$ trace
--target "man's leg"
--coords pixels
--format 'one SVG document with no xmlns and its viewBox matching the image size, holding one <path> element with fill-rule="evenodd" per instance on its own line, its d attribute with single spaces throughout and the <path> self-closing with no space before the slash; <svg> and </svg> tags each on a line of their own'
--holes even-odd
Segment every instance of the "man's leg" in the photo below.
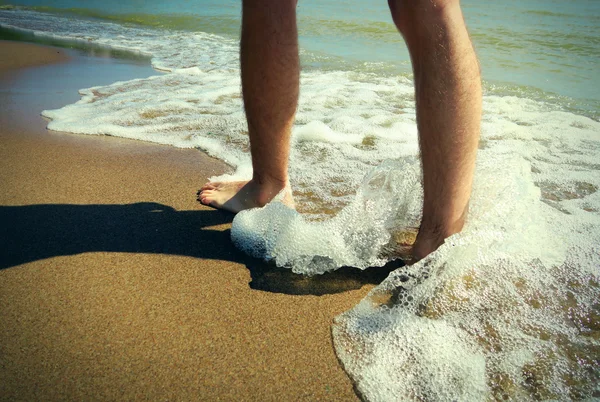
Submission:
<svg viewBox="0 0 600 402">
<path fill-rule="evenodd" d="M 480 129 L 482 101 L 481 80 L 478 62 L 465 25 L 458 0 L 388 0 L 394 21 L 407 43 L 413 67 L 416 99 L 417 117 L 423 172 L 424 197 L 423 216 L 418 236 L 413 249 L 414 260 L 421 259 L 439 247 L 447 237 L 462 230 L 468 209 Z"/>
<path fill-rule="evenodd" d="M 207 183 L 198 193 L 198 200 L 205 204 L 233 212 L 264 205 L 286 188 L 284 203 L 293 204 L 288 178 L 288 163 L 291 131 L 297 106 L 299 90 L 299 62 L 296 17 L 296 0 L 244 0 L 242 7 L 241 66 L 242 89 L 249 133 L 253 170 L 253 178 L 248 182 L 219 182 Z"/>
</svg>

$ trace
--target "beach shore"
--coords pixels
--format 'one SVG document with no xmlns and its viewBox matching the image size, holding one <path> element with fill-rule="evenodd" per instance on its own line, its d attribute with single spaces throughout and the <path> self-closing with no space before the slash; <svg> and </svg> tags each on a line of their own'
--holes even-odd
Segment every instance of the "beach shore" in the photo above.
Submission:
<svg viewBox="0 0 600 402">
<path fill-rule="evenodd" d="M 3 249 L 0 261 L 0 400 L 23 400 L 356 400 L 352 384 L 336 359 L 329 328 L 334 317 L 355 305 L 381 277 L 347 270 L 320 278 L 304 278 L 246 257 L 234 248 L 228 236 L 232 215 L 204 207 L 195 201 L 195 192 L 209 177 L 223 173 L 229 167 L 195 149 L 182 149 L 109 137 L 84 136 L 47 131 L 40 111 L 70 103 L 76 96 L 68 82 L 98 85 L 89 74 L 90 63 L 78 63 L 78 57 L 61 49 L 16 42 L 0 42 L 0 213 Z M 68 66 L 74 72 L 69 81 L 52 75 Z M 111 62 L 99 59 L 110 77 Z"/>
</svg>

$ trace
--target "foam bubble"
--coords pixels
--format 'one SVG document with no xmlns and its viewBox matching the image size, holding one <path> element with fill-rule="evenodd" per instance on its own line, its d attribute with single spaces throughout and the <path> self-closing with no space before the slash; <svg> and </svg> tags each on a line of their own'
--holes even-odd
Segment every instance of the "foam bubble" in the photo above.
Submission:
<svg viewBox="0 0 600 402">
<path fill-rule="evenodd" d="M 397 114 L 401 103 L 408 111 L 412 110 L 412 101 L 406 93 L 407 82 L 403 79 L 379 77 L 346 72 L 319 73 L 307 71 L 302 78 L 307 84 L 303 90 L 293 135 L 293 147 L 291 151 L 290 172 L 295 199 L 308 220 L 319 220 L 337 212 L 350 202 L 366 171 L 386 159 L 414 155 L 418 147 L 413 113 Z M 248 153 L 248 134 L 240 92 L 239 71 L 217 70 L 205 71 L 199 68 L 176 69 L 168 74 L 81 90 L 82 98 L 79 102 L 59 109 L 43 111 L 43 115 L 52 120 L 47 127 L 52 130 L 83 134 L 119 136 L 187 148 L 197 147 L 231 165 L 235 171 L 212 180 L 251 178 L 250 159 Z M 343 95 L 319 96 L 330 85 L 340 88 Z M 369 92 L 372 103 L 364 103 L 357 94 Z M 331 110 L 332 99 L 338 106 Z"/>
<path fill-rule="evenodd" d="M 369 343 L 381 345 L 401 345 L 406 352 L 402 354 L 390 354 L 388 348 L 369 345 L 369 356 L 364 355 L 360 349 L 345 349 L 340 353 L 343 361 L 354 359 L 359 351 L 361 359 L 360 383 L 368 383 L 370 387 L 361 387 L 360 391 L 365 400 L 373 401 L 408 400 L 484 400 L 490 390 L 485 381 L 486 362 L 482 353 L 478 352 L 476 347 L 465 342 L 467 340 L 462 331 L 442 321 L 435 321 L 420 317 L 411 316 L 403 318 L 401 325 L 397 325 L 395 316 L 388 315 L 389 322 L 380 322 L 378 328 L 362 327 L 363 336 L 368 339 Z M 336 332 L 337 339 L 343 336 Z M 367 329 L 372 329 L 374 333 L 368 333 Z M 397 377 L 402 377 L 400 383 Z"/>
<path fill-rule="evenodd" d="M 600 374 L 600 331 L 600 256 L 598 252 L 600 219 L 596 216 L 568 216 L 544 203 L 539 190 L 534 184 L 529 163 L 513 153 L 487 149 L 480 152 L 469 221 L 463 232 L 448 239 L 440 249 L 419 263 L 396 270 L 355 308 L 337 317 L 333 329 L 335 348 L 344 366 L 368 400 L 464 400 L 585 399 L 597 394 L 596 384 Z M 586 238 L 575 234 L 584 232 Z"/>
<path fill-rule="evenodd" d="M 352 135 L 346 135 L 337 133 L 321 121 L 313 121 L 305 125 L 297 128 L 293 133 L 293 140 L 298 141 L 316 141 L 328 143 L 341 143 L 358 144 L 362 143 L 364 137 L 358 134 Z"/>
<path fill-rule="evenodd" d="M 235 246 L 255 257 L 275 262 L 277 266 L 291 268 L 294 272 L 309 275 L 320 274 L 344 266 L 363 268 L 384 265 L 388 260 L 390 248 L 395 246 L 393 234 L 398 231 L 405 231 L 418 225 L 422 200 L 418 163 L 413 159 L 393 161 L 387 161 L 367 175 L 353 201 L 332 219 L 321 222 L 307 221 L 301 214 L 279 202 L 273 202 L 264 207 L 243 211 L 237 214 L 232 224 L 231 237 Z"/>
</svg>

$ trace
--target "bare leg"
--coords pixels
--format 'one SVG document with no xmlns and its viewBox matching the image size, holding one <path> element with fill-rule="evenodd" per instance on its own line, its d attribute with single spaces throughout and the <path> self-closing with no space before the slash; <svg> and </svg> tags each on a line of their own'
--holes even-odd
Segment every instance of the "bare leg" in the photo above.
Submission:
<svg viewBox="0 0 600 402">
<path fill-rule="evenodd" d="M 230 182 L 208 183 L 198 192 L 198 200 L 204 204 L 234 212 L 255 207 L 263 206 L 285 189 L 284 202 L 293 205 L 288 177 L 288 164 L 291 130 L 297 105 L 299 89 L 299 62 L 296 17 L 296 0 L 244 0 L 242 6 L 241 69 L 243 98 L 248 123 L 253 170 L 253 179 L 247 182 Z"/>
<path fill-rule="evenodd" d="M 465 25 L 458 0 L 388 0 L 395 24 L 407 43 L 413 67 L 417 110 L 417 121 L 423 170 L 424 199 L 422 223 L 413 249 L 413 259 L 419 260 L 438 248 L 447 237 L 462 230 L 467 213 L 472 184 L 480 126 L 482 102 L 481 81 L 478 62 Z"/>
</svg>

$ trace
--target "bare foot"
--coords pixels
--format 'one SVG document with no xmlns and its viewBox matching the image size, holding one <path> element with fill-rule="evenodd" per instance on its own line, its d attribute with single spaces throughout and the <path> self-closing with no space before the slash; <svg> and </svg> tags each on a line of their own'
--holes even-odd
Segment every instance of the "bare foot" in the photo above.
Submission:
<svg viewBox="0 0 600 402">
<path fill-rule="evenodd" d="M 283 203 L 293 208 L 294 206 L 291 189 L 289 184 L 285 186 L 269 185 L 260 185 L 251 180 L 249 181 L 213 182 L 206 183 L 198 192 L 197 197 L 198 201 L 205 205 L 235 213 L 251 208 L 262 207 L 271 201 L 283 191 L 282 198 Z"/>
</svg>

